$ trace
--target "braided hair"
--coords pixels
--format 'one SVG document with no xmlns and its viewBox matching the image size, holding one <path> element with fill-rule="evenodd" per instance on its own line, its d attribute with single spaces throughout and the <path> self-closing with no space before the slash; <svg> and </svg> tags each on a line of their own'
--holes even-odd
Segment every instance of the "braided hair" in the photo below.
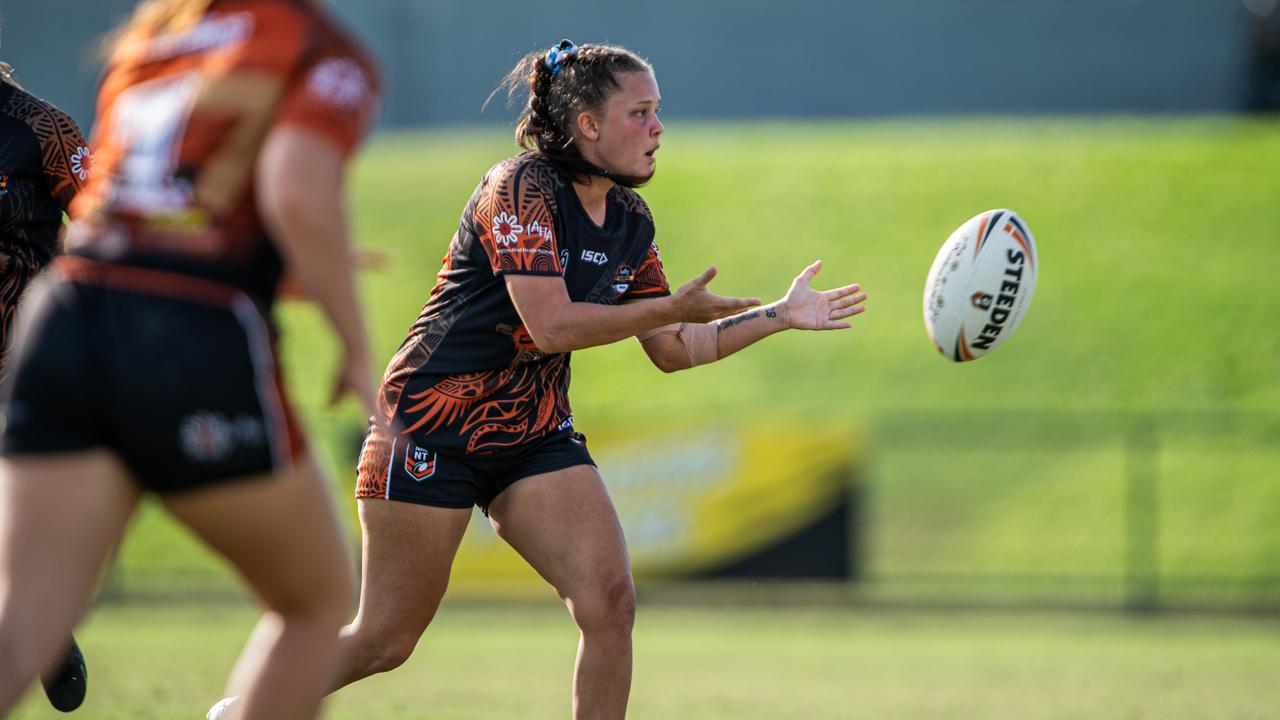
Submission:
<svg viewBox="0 0 1280 720">
<path fill-rule="evenodd" d="M 600 113 L 609 97 L 621 89 L 618 75 L 636 72 L 654 72 L 648 62 L 631 51 L 619 46 L 600 44 L 575 45 L 567 39 L 545 52 L 534 52 L 524 56 L 508 74 L 497 90 L 506 89 L 510 101 L 523 90 L 528 96 L 515 131 L 515 139 L 518 145 L 543 157 L 575 181 L 586 182 L 592 176 L 603 176 L 625 187 L 638 187 L 649 179 L 612 174 L 585 159 L 574 141 L 572 129 L 577 116 L 584 111 Z"/>
</svg>

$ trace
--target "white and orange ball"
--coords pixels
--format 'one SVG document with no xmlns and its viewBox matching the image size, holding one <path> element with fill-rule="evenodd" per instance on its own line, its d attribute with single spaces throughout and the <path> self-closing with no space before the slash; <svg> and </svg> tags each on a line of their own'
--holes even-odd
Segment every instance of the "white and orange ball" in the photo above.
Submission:
<svg viewBox="0 0 1280 720">
<path fill-rule="evenodd" d="M 1006 342 L 1023 320 L 1033 297 L 1038 271 L 1038 259 L 1033 237 L 1025 222 L 1010 210 L 998 209 L 981 213 L 963 224 L 946 240 L 933 262 L 924 288 L 924 320 L 929 336 L 942 356 L 957 362 L 970 361 L 983 356 Z"/>
</svg>

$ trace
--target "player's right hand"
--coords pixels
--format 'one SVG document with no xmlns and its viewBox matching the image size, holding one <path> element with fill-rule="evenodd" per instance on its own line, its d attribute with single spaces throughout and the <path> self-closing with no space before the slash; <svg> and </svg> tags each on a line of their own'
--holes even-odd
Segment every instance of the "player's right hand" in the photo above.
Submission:
<svg viewBox="0 0 1280 720">
<path fill-rule="evenodd" d="M 739 313 L 761 304 L 760 298 L 744 298 L 720 296 L 708 291 L 707 286 L 718 272 L 714 264 L 701 274 L 683 285 L 672 296 L 672 301 L 676 306 L 680 322 L 707 323 Z"/>
</svg>

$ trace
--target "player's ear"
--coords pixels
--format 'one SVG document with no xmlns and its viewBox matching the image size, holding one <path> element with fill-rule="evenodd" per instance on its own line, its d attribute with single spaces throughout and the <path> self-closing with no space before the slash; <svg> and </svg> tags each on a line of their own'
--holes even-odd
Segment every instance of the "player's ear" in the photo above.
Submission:
<svg viewBox="0 0 1280 720">
<path fill-rule="evenodd" d="M 577 116 L 576 125 L 579 137 L 585 140 L 595 141 L 599 139 L 600 133 L 598 120 L 594 114 L 588 111 L 583 111 Z"/>
</svg>

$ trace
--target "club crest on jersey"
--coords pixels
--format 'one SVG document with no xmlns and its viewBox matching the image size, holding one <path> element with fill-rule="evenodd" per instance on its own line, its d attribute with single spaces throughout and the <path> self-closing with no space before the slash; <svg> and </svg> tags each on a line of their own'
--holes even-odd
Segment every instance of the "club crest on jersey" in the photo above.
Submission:
<svg viewBox="0 0 1280 720">
<path fill-rule="evenodd" d="M 619 265 L 615 272 L 612 282 L 612 287 L 617 293 L 622 294 L 628 290 L 633 280 L 633 271 L 629 266 L 623 265 Z"/>
<path fill-rule="evenodd" d="M 4 173 L 0 173 L 0 197 L 3 197 L 9 193 L 9 176 Z"/>
<path fill-rule="evenodd" d="M 980 291 L 973 293 L 971 299 L 972 305 L 976 308 L 982 310 L 990 310 L 993 301 L 993 297 L 990 294 Z"/>
<path fill-rule="evenodd" d="M 419 483 L 435 474 L 437 462 L 437 453 L 417 446 L 410 442 L 406 447 L 404 466 L 405 471 Z"/>
<path fill-rule="evenodd" d="M 517 234 L 525 231 L 524 227 L 520 224 L 517 216 L 503 212 L 494 218 L 492 230 L 497 244 L 505 246 L 514 245 L 517 241 Z"/>
</svg>

